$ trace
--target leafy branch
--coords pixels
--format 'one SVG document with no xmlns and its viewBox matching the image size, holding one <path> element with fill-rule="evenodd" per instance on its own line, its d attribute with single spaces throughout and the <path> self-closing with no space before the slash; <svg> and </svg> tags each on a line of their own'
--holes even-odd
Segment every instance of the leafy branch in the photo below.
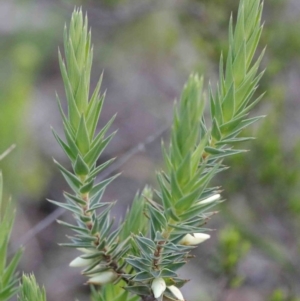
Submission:
<svg viewBox="0 0 300 301">
<path fill-rule="evenodd" d="M 262 5 L 261 0 L 241 0 L 235 27 L 231 17 L 229 25 L 229 48 L 226 61 L 221 55 L 219 73 L 219 82 L 215 93 L 210 85 L 207 98 L 203 90 L 203 79 L 197 75 L 191 75 L 183 90 L 179 104 L 175 105 L 171 139 L 169 147 L 162 146 L 165 164 L 165 169 L 157 174 L 159 189 L 154 193 L 149 187 L 137 195 L 130 210 L 126 214 L 124 221 L 112 230 L 114 221 L 110 216 L 110 211 L 115 202 L 105 203 L 101 201 L 106 187 L 118 176 L 117 174 L 96 184 L 96 178 L 114 159 L 97 165 L 98 159 L 115 134 L 107 134 L 114 117 L 98 132 L 97 125 L 106 95 L 100 93 L 102 75 L 93 93 L 89 92 L 92 58 L 91 33 L 88 29 L 87 17 L 83 17 L 80 9 L 75 9 L 71 19 L 69 30 L 65 27 L 64 40 L 64 57 L 59 53 L 59 60 L 68 107 L 67 113 L 64 112 L 58 98 L 58 104 L 63 122 L 65 141 L 53 130 L 55 138 L 71 161 L 72 171 L 55 162 L 72 190 L 72 193 L 64 192 L 66 203 L 49 200 L 54 204 L 72 212 L 77 224 L 58 221 L 76 233 L 70 238 L 71 242 L 62 245 L 79 249 L 82 254 L 71 262 L 71 266 L 84 268 L 82 273 L 88 277 L 88 284 L 105 286 L 101 292 L 93 289 L 93 300 L 127 300 L 184 300 L 179 288 L 188 281 L 180 278 L 177 271 L 191 257 L 190 252 L 197 245 L 210 237 L 209 232 L 205 225 L 215 212 L 210 210 L 221 201 L 220 188 L 208 186 L 215 175 L 227 168 L 223 163 L 224 158 L 245 151 L 233 148 L 236 144 L 253 138 L 239 136 L 242 130 L 262 117 L 248 117 L 249 113 L 262 97 L 254 98 L 262 73 L 258 72 L 263 53 L 256 59 L 255 55 L 262 29 L 261 21 Z M 205 104 L 208 100 L 210 108 L 210 116 L 205 116 Z"/>
<path fill-rule="evenodd" d="M 18 296 L 18 301 L 46 301 L 46 293 L 44 288 L 41 289 L 36 282 L 34 275 L 23 275 L 22 279 L 22 283 L 20 285 L 20 293 Z"/>
<path fill-rule="evenodd" d="M 12 229 L 14 223 L 15 215 L 10 199 L 5 202 L 3 198 L 3 178 L 1 170 L 0 173 L 0 301 L 8 300 L 17 293 L 18 289 L 17 285 L 19 280 L 16 271 L 17 266 L 21 258 L 23 251 L 22 247 L 17 251 L 9 262 L 7 256 L 8 250 L 8 246 Z M 0 161 L 15 147 L 12 146 L 0 156 Z"/>
<path fill-rule="evenodd" d="M 184 264 L 189 257 L 189 252 L 195 245 L 204 241 L 210 237 L 204 226 L 214 213 L 209 210 L 221 201 L 218 187 L 209 187 L 209 183 L 216 174 L 228 168 L 222 164 L 224 158 L 245 151 L 232 148 L 236 144 L 253 138 L 239 137 L 240 133 L 243 129 L 261 118 L 262 116 L 248 118 L 248 113 L 261 99 L 262 95 L 252 100 L 263 72 L 258 73 L 259 64 L 262 58 L 263 52 L 255 61 L 254 56 L 262 30 L 261 20 L 262 4 L 258 1 L 240 1 L 237 21 L 234 29 L 231 17 L 229 28 L 229 49 L 224 69 L 223 57 L 220 61 L 220 80 L 215 94 L 209 86 L 210 119 L 208 123 L 204 116 L 205 102 L 205 96 L 203 92 L 203 79 L 196 75 L 191 75 L 182 93 L 179 105 L 175 107 L 170 146 L 167 150 L 163 145 L 163 151 L 166 170 L 159 173 L 157 177 L 160 189 L 156 192 L 160 202 L 148 201 L 147 208 L 151 225 L 149 239 L 139 235 L 135 237 L 135 243 L 139 245 L 138 252 L 135 256 L 135 272 L 133 290 L 139 285 L 141 294 L 151 295 L 150 290 L 146 294 L 146 289 L 152 284 L 153 300 L 165 295 L 172 300 L 182 299 L 169 292 L 166 288 L 180 287 L 184 283 L 184 279 L 179 279 L 176 270 Z M 131 256 L 127 262 L 132 262 Z M 210 129 L 206 124 L 211 124 Z"/>
<path fill-rule="evenodd" d="M 72 16 L 69 31 L 65 28 L 64 40 L 65 58 L 59 53 L 60 67 L 64 83 L 68 107 L 68 114 L 64 113 L 59 98 L 58 102 L 63 122 L 66 141 L 62 140 L 53 129 L 54 136 L 69 158 L 72 164 L 73 172 L 69 171 L 55 160 L 55 162 L 73 191 L 73 194 L 65 192 L 66 204 L 50 200 L 53 203 L 72 212 L 76 221 L 76 225 L 69 224 L 62 221 L 57 221 L 75 231 L 76 235 L 70 238 L 71 242 L 63 245 L 79 249 L 83 254 L 71 262 L 70 266 L 85 267 L 82 273 L 89 277 L 88 284 L 104 284 L 122 279 L 126 283 L 130 282 L 126 276 L 127 272 L 125 268 L 126 263 L 124 257 L 130 248 L 129 238 L 133 220 L 138 216 L 130 213 L 122 226 L 111 232 L 113 221 L 110 217 L 110 210 L 114 204 L 100 202 L 107 185 L 115 179 L 118 175 L 113 176 L 98 183 L 94 183 L 97 175 L 110 165 L 113 159 L 97 166 L 97 160 L 115 134 L 106 135 L 114 117 L 96 134 L 96 128 L 104 100 L 104 95 L 100 95 L 101 78 L 89 99 L 89 89 L 92 60 L 91 34 L 88 30 L 87 17 L 83 18 L 81 10 L 77 9 Z M 133 201 L 134 212 L 142 216 L 142 201 Z M 141 220 L 141 224 L 137 231 L 143 231 L 145 221 Z M 135 200 L 140 200 L 139 195 Z"/>
</svg>

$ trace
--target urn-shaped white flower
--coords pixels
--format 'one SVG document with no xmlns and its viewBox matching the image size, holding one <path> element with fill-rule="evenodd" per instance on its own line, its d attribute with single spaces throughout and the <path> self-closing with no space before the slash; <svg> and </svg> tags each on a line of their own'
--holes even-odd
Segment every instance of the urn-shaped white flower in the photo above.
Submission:
<svg viewBox="0 0 300 301">
<path fill-rule="evenodd" d="M 168 286 L 168 288 L 174 296 L 175 297 L 176 297 L 178 301 L 185 301 L 183 296 L 181 292 L 176 286 L 172 285 L 173 286 Z"/>
<path fill-rule="evenodd" d="M 109 270 L 93 275 L 88 281 L 89 284 L 97 284 L 102 285 L 110 283 L 117 279 L 118 276 L 117 273 L 112 270 Z"/>
<path fill-rule="evenodd" d="M 84 259 L 79 256 L 80 257 L 76 257 L 73 261 L 70 262 L 69 266 L 72 267 L 83 267 L 87 266 L 93 262 L 93 260 L 91 259 Z"/>
<path fill-rule="evenodd" d="M 159 298 L 163 293 L 166 289 L 166 284 L 163 278 L 159 277 L 160 278 L 155 278 L 152 283 L 151 288 L 153 292 L 155 298 Z"/>
<path fill-rule="evenodd" d="M 203 205 L 205 204 L 208 204 L 220 199 L 221 195 L 220 194 L 216 194 L 214 195 L 209 197 L 197 203 Z"/>
<path fill-rule="evenodd" d="M 180 244 L 189 246 L 192 245 L 196 245 L 201 243 L 205 241 L 210 238 L 210 236 L 209 234 L 201 233 L 193 233 L 192 235 L 190 234 L 185 235 L 180 242 Z"/>
</svg>

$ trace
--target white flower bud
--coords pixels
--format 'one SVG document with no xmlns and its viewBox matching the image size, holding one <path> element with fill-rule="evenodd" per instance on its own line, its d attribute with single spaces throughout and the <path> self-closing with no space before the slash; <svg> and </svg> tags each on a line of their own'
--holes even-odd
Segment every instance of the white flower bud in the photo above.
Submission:
<svg viewBox="0 0 300 301">
<path fill-rule="evenodd" d="M 80 257 L 77 257 L 72 261 L 71 262 L 69 265 L 71 267 L 83 267 L 87 266 L 93 262 L 93 260 L 91 259 L 84 259 L 79 256 Z"/>
<path fill-rule="evenodd" d="M 202 205 L 204 204 L 208 204 L 220 199 L 221 195 L 220 194 L 216 194 L 203 200 L 197 203 Z"/>
<path fill-rule="evenodd" d="M 155 298 L 159 298 L 162 295 L 166 288 L 166 284 L 163 278 L 159 277 L 160 278 L 156 278 L 153 280 L 151 288 L 153 292 Z"/>
<path fill-rule="evenodd" d="M 117 279 L 118 276 L 117 273 L 111 270 L 109 270 L 93 275 L 88 281 L 89 284 L 97 284 L 102 285 L 110 283 Z"/>
<path fill-rule="evenodd" d="M 180 242 L 180 244 L 189 246 L 192 245 L 196 245 L 201 243 L 205 241 L 210 238 L 210 235 L 203 233 L 193 233 L 193 235 L 189 234 L 185 235 Z"/>
<path fill-rule="evenodd" d="M 82 248 L 78 248 L 76 249 L 82 252 L 87 254 L 91 254 L 95 252 L 95 250 L 93 249 Z"/>
<path fill-rule="evenodd" d="M 172 285 L 173 286 L 168 286 L 168 288 L 171 292 L 177 299 L 179 301 L 185 301 L 183 296 L 181 292 L 176 286 Z"/>
</svg>

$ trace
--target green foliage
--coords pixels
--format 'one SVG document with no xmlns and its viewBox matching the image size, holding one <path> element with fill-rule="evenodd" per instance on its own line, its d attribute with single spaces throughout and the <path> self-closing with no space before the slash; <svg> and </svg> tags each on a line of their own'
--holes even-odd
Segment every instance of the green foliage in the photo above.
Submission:
<svg viewBox="0 0 300 301">
<path fill-rule="evenodd" d="M 113 301 L 125 301 L 123 300 L 130 301 L 138 301 L 140 297 L 136 296 L 130 296 L 128 291 L 124 291 L 123 287 L 120 286 L 120 284 L 116 285 L 112 284 L 107 284 L 103 289 L 98 291 L 93 287 L 92 286 L 92 291 L 91 300 L 94 301 L 104 301 L 108 300 Z"/>
<path fill-rule="evenodd" d="M 75 235 L 71 237 L 71 242 L 63 245 L 79 249 L 83 254 L 71 262 L 70 266 L 85 267 L 82 273 L 89 277 L 88 284 L 107 286 L 100 292 L 93 288 L 93 300 L 135 300 L 137 297 L 129 297 L 128 292 L 145 300 L 153 301 L 165 297 L 173 300 L 182 299 L 179 289 L 187 280 L 178 277 L 177 270 L 184 265 L 190 256 L 189 252 L 198 244 L 209 238 L 208 231 L 204 226 L 214 213 L 209 210 L 220 202 L 219 188 L 208 186 L 215 175 L 227 168 L 223 163 L 224 158 L 244 151 L 233 148 L 236 143 L 252 139 L 248 137 L 241 137 L 239 132 L 262 117 L 248 117 L 250 110 L 258 103 L 262 96 L 254 96 L 262 73 L 257 73 L 263 54 L 254 59 L 262 28 L 261 23 L 262 3 L 258 0 L 241 0 L 235 28 L 231 17 L 229 28 L 229 49 L 226 60 L 220 59 L 219 80 L 216 94 L 209 86 L 210 117 L 204 117 L 206 95 L 203 91 L 203 79 L 196 75 L 191 75 L 183 90 L 179 105 L 175 105 L 170 147 L 162 147 L 167 170 L 157 173 L 159 188 L 156 192 L 158 202 L 150 189 L 146 188 L 141 196 L 137 195 L 123 222 L 113 230 L 113 221 L 110 217 L 110 211 L 114 203 L 102 203 L 101 199 L 107 185 L 115 179 L 117 175 L 95 184 L 96 177 L 112 160 L 97 166 L 97 160 L 115 134 L 106 135 L 114 117 L 97 133 L 97 126 L 104 100 L 104 95 L 100 96 L 101 77 L 91 97 L 89 91 L 92 60 L 91 34 L 88 30 L 87 18 L 83 18 L 81 10 L 74 10 L 68 32 L 65 28 L 64 39 L 64 57 L 59 53 L 60 67 L 64 83 L 68 109 L 67 115 L 63 110 L 59 98 L 58 103 L 64 127 L 65 141 L 53 131 L 57 141 L 71 161 L 73 172 L 54 161 L 74 193 L 65 193 L 66 203 L 51 202 L 72 212 L 77 225 L 58 221 L 74 231 Z M 238 257 L 243 254 L 237 252 L 238 235 L 234 232 L 227 236 L 221 237 L 227 259 L 223 264 L 224 270 L 229 273 L 236 267 Z M 234 252 L 230 259 L 228 252 Z"/>
<path fill-rule="evenodd" d="M 230 230 L 221 233 L 221 243 L 211 248 L 216 250 L 216 256 L 220 253 L 217 263 L 220 268 L 218 277 L 211 277 L 210 286 L 215 286 L 222 276 L 232 278 L 236 271 L 236 265 L 242 256 L 236 249 L 237 240 L 241 243 L 246 237 L 258 250 L 253 256 L 266 256 L 271 265 L 276 265 L 280 275 L 270 273 L 274 282 L 277 276 L 276 290 L 266 300 L 297 300 L 288 290 L 297 286 L 299 267 L 295 250 L 299 250 L 299 240 L 293 234 L 299 230 L 299 146 L 290 132 L 286 119 L 290 112 L 283 112 L 288 105 L 275 106 L 274 113 L 268 111 L 268 120 L 262 124 L 255 140 L 243 147 L 252 150 L 247 156 L 240 154 L 225 162 L 234 172 L 217 179 L 214 183 L 222 183 L 226 190 L 221 196 L 231 199 L 220 206 L 227 223 L 232 224 L 239 229 L 238 235 Z M 103 12 L 104 17 L 112 14 L 113 20 L 97 20 L 97 25 L 109 23 L 109 39 L 103 39 L 101 31 L 98 37 L 101 41 L 101 60 L 114 61 L 116 71 L 121 72 L 129 66 L 131 59 L 144 64 L 144 60 L 137 54 L 142 51 L 141 45 L 149 45 L 144 52 L 152 64 L 147 73 L 166 67 L 154 65 L 168 58 L 164 63 L 169 64 L 176 57 L 176 67 L 187 69 L 192 66 L 195 71 L 205 66 L 212 70 L 222 48 L 224 63 L 232 48 L 228 47 L 225 35 L 228 17 L 231 11 L 235 21 L 237 13 L 237 0 L 189 0 L 174 4 L 166 3 L 149 3 L 149 12 L 141 12 L 142 18 L 131 12 L 131 1 L 104 1 L 111 6 L 109 13 Z M 195 190 L 195 195 L 189 195 L 173 210 L 165 211 L 164 201 L 179 202 L 178 195 L 187 182 L 176 183 L 180 177 L 173 171 L 182 168 L 183 179 L 187 181 L 192 178 L 194 170 L 182 162 L 188 162 L 189 158 L 187 143 L 185 151 L 185 135 L 179 133 L 181 126 L 177 126 L 174 141 L 182 141 L 180 150 L 186 161 L 171 162 L 168 157 L 172 151 L 175 156 L 177 149 L 164 147 L 166 166 L 163 172 L 158 175 L 160 181 L 164 181 L 164 186 L 144 197 L 145 193 L 136 195 L 132 208 L 126 213 L 118 234 L 119 240 L 123 241 L 132 235 L 132 243 L 129 239 L 125 244 L 130 248 L 127 253 L 128 263 L 123 262 L 125 273 L 133 276 L 143 271 L 141 262 L 150 262 L 143 259 L 136 241 L 142 236 L 154 241 L 157 233 L 165 230 L 162 226 L 167 225 L 170 239 L 177 245 L 190 229 L 182 229 L 184 215 L 177 214 L 181 207 L 187 218 L 198 213 L 204 223 L 208 221 L 207 213 L 221 200 L 217 199 L 199 209 L 199 213 L 189 210 L 191 204 L 197 205 L 202 199 L 194 197 L 200 192 Z M 45 52 L 38 49 L 33 41 L 23 34 L 26 29 L 22 33 L 22 42 L 15 35 L 15 31 L 5 33 L 7 37 L 5 45 L 14 43 L 14 48 L 7 47 L 9 55 L 2 55 L 2 76 L 0 96 L 3 100 L 0 110 L 2 114 L 0 132 L 2 144 L 10 143 L 7 139 L 14 139 L 22 156 L 18 156 L 21 160 L 29 154 L 23 153 L 24 143 L 30 146 L 31 158 L 35 157 L 34 146 L 26 134 L 24 127 L 20 130 L 28 102 L 28 97 L 36 71 L 36 63 Z M 275 100 L 281 96 L 285 103 L 290 103 L 295 69 L 298 61 L 298 20 L 288 19 L 286 11 L 287 1 L 276 0 L 266 3 L 264 17 L 268 25 L 263 32 L 261 45 L 268 41 L 267 72 L 255 93 L 255 98 L 264 90 L 268 90 L 268 98 L 270 103 L 263 107 L 264 111 L 273 108 Z M 208 144 L 204 148 L 204 159 L 220 154 L 219 142 L 228 134 L 221 130 L 221 124 L 204 110 Z M 26 159 L 26 168 L 18 167 L 17 177 L 26 175 L 24 182 L 17 179 L 13 181 L 6 171 L 9 161 L 5 161 L 3 167 L 7 184 L 25 187 L 30 192 L 41 183 L 45 183 L 45 177 L 39 177 L 38 184 L 31 176 L 36 170 L 36 163 Z M 121 281 L 116 284 L 109 283 L 94 291 L 95 300 L 109 300 L 128 299 L 129 293 L 123 290 L 125 283 Z M 71 151 L 67 154 L 73 158 L 73 175 L 80 180 L 88 175 L 90 168 L 81 156 L 75 157 Z M 42 73 L 37 83 L 39 91 L 44 89 L 45 79 L 54 79 L 56 69 L 48 68 L 53 60 L 51 56 L 44 62 L 49 72 Z M 195 131 L 188 118 L 184 118 L 179 103 L 176 109 L 180 125 L 187 121 L 187 132 L 199 132 L 199 126 Z M 213 187 L 209 183 L 206 187 L 207 195 L 202 200 L 218 195 L 221 188 Z M 120 59 L 115 59 L 121 48 L 126 57 L 126 67 L 120 68 Z M 74 195 L 66 195 L 77 204 L 85 205 L 84 201 Z M 84 226 L 76 224 L 71 226 L 78 234 L 82 234 Z M 244 140 L 239 136 L 233 141 L 238 149 Z M 119 19 L 118 14 L 124 7 L 127 11 L 126 16 Z M 155 100 L 149 101 L 148 94 L 143 100 L 149 106 L 153 106 Z M 30 32 L 33 38 L 44 43 L 45 39 Z M 228 115 L 231 111 L 224 104 L 220 109 Z M 243 137 L 251 137 L 253 131 L 243 131 Z M 147 293 L 151 294 L 150 281 L 143 282 L 147 287 Z M 218 94 L 213 81 L 212 95 L 217 98 Z M 80 193 L 86 192 L 94 183 L 90 182 Z M 134 271 L 130 267 L 130 260 L 138 266 Z M 209 105 L 211 96 L 201 96 Z M 73 177 L 69 182 L 74 186 L 79 184 Z M 201 270 L 205 269 L 208 260 L 201 263 Z M 160 5 L 170 7 L 159 12 Z M 219 162 L 219 171 L 227 168 Z M 80 151 L 90 142 L 86 139 Z M 109 165 L 106 161 L 97 171 Z M 134 222 L 136 218 L 140 219 L 137 228 Z M 19 165 L 17 160 L 13 160 L 13 165 Z M 84 249 L 83 256 L 90 256 Z M 167 287 L 164 298 L 170 292 Z M 210 231 L 203 226 L 202 232 Z M 160 265 L 161 271 L 168 266 Z M 87 1 L 76 1 L 87 5 Z M 230 148 L 234 145 L 228 144 L 225 148 Z M 235 97 L 227 98 L 235 102 Z M 289 78 L 288 86 L 284 81 Z M 123 4 L 113 7 L 118 2 Z M 249 288 L 249 281 L 244 285 Z M 212 109 L 218 106 L 215 102 Z M 193 148 L 190 153 L 196 154 Z M 196 74 L 198 82 L 202 82 Z M 193 110 L 188 113 L 192 117 Z M 262 290 L 258 294 L 265 295 Z M 95 6 L 97 15 L 97 0 Z M 282 76 L 281 70 L 287 76 Z M 172 223 L 169 229 L 170 219 Z M 135 284 L 131 283 L 131 289 Z"/>
<path fill-rule="evenodd" d="M 298 194 L 298 185 L 300 176 L 298 167 L 300 163 L 299 150 L 299 144 L 291 145 L 287 148 L 281 142 L 281 125 L 284 112 L 283 106 L 280 103 L 275 105 L 274 110 L 269 115 L 268 122 L 264 122 L 262 126 L 262 130 L 258 133 L 256 141 L 253 142 L 253 149 L 247 160 L 241 156 L 230 161 L 231 165 L 238 171 L 237 174 L 245 179 L 255 178 L 255 184 L 262 186 L 262 193 L 267 195 L 266 202 L 266 206 L 271 206 L 274 211 L 283 214 L 282 209 L 284 208 L 286 212 L 294 215 L 300 212 L 300 208 Z M 245 188 L 237 178 L 233 175 L 232 184 L 227 182 L 228 187 L 233 191 L 238 188 L 243 189 Z M 278 136 L 268 135 L 271 131 L 278 132 Z M 240 166 L 247 167 L 245 171 L 241 170 Z M 255 158 L 255 164 L 251 163 Z M 284 204 L 281 200 L 285 200 Z"/>
<path fill-rule="evenodd" d="M 270 298 L 270 301 L 282 301 L 286 300 L 285 295 L 283 291 L 279 289 L 275 290 L 272 294 Z"/>
<path fill-rule="evenodd" d="M 0 133 L 1 141 L 0 154 L 3 150 L 3 146 L 15 143 L 19 147 L 11 156 L 11 160 L 5 160 L 1 165 L 6 181 L 6 188 L 13 193 L 14 197 L 18 195 L 30 195 L 30 197 L 38 195 L 43 189 L 47 181 L 44 165 L 41 159 L 35 139 L 29 131 L 29 125 L 28 120 L 32 117 L 25 118 L 26 113 L 32 105 L 32 101 L 34 98 L 33 92 L 35 91 L 34 84 L 38 76 L 39 67 L 44 56 L 48 54 L 48 47 L 50 39 L 50 33 L 43 32 L 43 36 L 47 36 L 47 41 L 40 39 L 39 34 L 46 29 L 42 27 L 35 32 L 36 36 L 28 33 L 26 26 L 21 29 L 21 35 L 16 31 L 9 31 L 7 38 L 5 38 L 5 44 L 1 49 L 0 93 L 0 110 L 1 114 L 0 123 Z M 41 177 L 42 172 L 45 176 Z M 18 170 L 17 174 L 14 170 Z"/>
<path fill-rule="evenodd" d="M 223 73 L 223 58 L 220 59 L 220 77 L 218 86 L 218 90 L 215 96 L 210 92 L 211 118 L 213 122 L 212 133 L 212 145 L 217 144 L 222 147 L 227 144 L 231 145 L 239 141 L 243 141 L 248 138 L 244 138 L 235 139 L 242 129 L 262 117 L 247 118 L 249 112 L 258 102 L 262 96 L 260 96 L 253 100 L 254 94 L 257 88 L 258 83 L 263 73 L 257 74 L 259 66 L 263 53 L 259 56 L 257 60 L 254 60 L 254 55 L 261 35 L 262 27 L 260 22 L 262 10 L 262 6 L 259 1 L 242 1 L 240 5 L 235 30 L 233 30 L 232 17 L 230 21 L 229 30 L 229 49 L 226 61 L 225 73 Z"/>
<path fill-rule="evenodd" d="M 299 190 L 298 190 L 300 178 L 299 168 L 300 160 L 299 143 L 295 143 L 295 145 L 290 145 L 288 150 L 281 142 L 281 137 L 272 136 L 265 139 L 266 136 L 271 130 L 281 134 L 281 121 L 283 117 L 284 111 L 282 103 L 275 104 L 274 111 L 270 113 L 269 121 L 264 123 L 261 131 L 257 136 L 257 140 L 253 145 L 253 152 L 249 158 L 256 158 L 256 163 L 259 168 L 255 170 L 255 166 L 249 167 L 248 173 L 255 173 L 257 181 L 262 185 L 268 194 L 266 201 L 266 205 L 271 207 L 275 212 L 282 214 L 282 210 L 284 207 L 286 213 L 296 216 L 300 213 L 299 194 Z M 285 173 L 281 171 L 285 169 Z M 286 200 L 283 204 L 282 200 Z M 267 159 L 272 158 L 272 160 Z"/>
<path fill-rule="evenodd" d="M 204 107 L 203 80 L 196 75 L 190 77 L 183 91 L 179 106 L 175 107 L 170 146 L 167 151 L 163 146 L 166 170 L 158 174 L 158 180 L 160 189 L 157 193 L 162 205 L 149 200 L 147 208 L 151 225 L 149 238 L 142 236 L 134 236 L 137 253 L 133 260 L 130 256 L 126 261 L 136 269 L 136 275 L 131 279 L 135 284 L 132 291 L 138 286 L 141 294 L 147 294 L 147 285 L 151 284 L 154 279 L 163 278 L 167 285 L 181 286 L 185 280 L 177 278 L 176 270 L 183 265 L 197 238 L 206 237 L 201 233 L 208 230 L 202 227 L 214 213 L 207 211 L 219 202 L 218 187 L 212 188 L 208 186 L 212 178 L 218 173 L 226 168 L 221 161 L 226 157 L 243 151 L 233 149 L 235 143 L 248 140 L 252 138 L 238 136 L 244 128 L 261 118 L 260 116 L 248 118 L 248 113 L 261 98 L 261 96 L 254 98 L 254 94 L 262 74 L 257 72 L 263 53 L 257 60 L 253 60 L 262 29 L 260 21 L 262 10 L 261 1 L 241 1 L 239 8 L 236 25 L 234 30 L 231 18 L 229 29 L 229 49 L 224 70 L 222 56 L 220 62 L 220 77 L 217 92 L 215 96 L 210 86 L 209 100 L 211 112 L 210 130 L 203 115 Z M 185 239 L 187 235 L 193 236 Z"/>
<path fill-rule="evenodd" d="M 125 240 L 132 234 L 137 234 L 141 233 L 145 235 L 147 234 L 148 226 L 148 221 L 144 214 L 145 202 L 146 199 L 151 199 L 153 194 L 151 189 L 146 186 L 143 191 L 141 195 L 137 194 L 134 199 L 131 206 L 130 210 L 128 209 L 126 213 L 126 218 L 122 225 L 121 230 L 119 234 L 121 240 Z"/>
<path fill-rule="evenodd" d="M 286 233 L 296 233 L 299 228 L 299 182 L 300 178 L 299 169 L 299 143 L 282 143 L 287 138 L 282 126 L 286 113 L 284 105 L 285 100 L 279 95 L 275 98 L 276 102 L 268 115 L 268 120 L 264 120 L 257 135 L 257 139 L 253 141 L 251 151 L 246 158 L 242 156 L 232 157 L 229 164 L 235 171 L 231 177 L 221 177 L 220 180 L 226 188 L 227 195 L 235 195 L 236 202 L 224 203 L 223 211 L 226 222 L 239 229 L 245 238 L 251 241 L 252 246 L 264 254 L 279 266 L 283 274 L 292 279 L 298 278 L 297 274 L 299 269 L 295 263 L 297 256 L 293 259 L 290 254 L 291 249 L 278 234 L 278 229 L 271 228 L 267 230 L 265 226 L 268 219 L 273 219 L 285 229 Z M 279 280 L 282 287 L 290 287 L 290 280 Z M 243 195 L 242 205 L 237 213 L 236 207 L 241 200 L 239 195 Z M 296 249 L 300 242 L 293 238 Z M 276 134 L 270 135 L 271 131 Z"/>
<path fill-rule="evenodd" d="M 57 162 L 55 162 L 75 194 L 65 194 L 67 201 L 66 205 L 55 203 L 70 210 L 76 214 L 76 218 L 80 226 L 86 225 L 82 231 L 86 236 L 73 243 L 73 247 L 82 247 L 93 248 L 100 230 L 99 224 L 105 227 L 104 232 L 110 228 L 111 224 L 108 220 L 108 213 L 111 205 L 99 203 L 106 187 L 116 176 L 114 176 L 97 184 L 93 184 L 98 173 L 102 171 L 112 160 L 106 162 L 101 165 L 96 167 L 96 163 L 100 155 L 114 135 L 114 133 L 105 138 L 105 135 L 113 119 L 95 136 L 95 132 L 99 116 L 102 108 L 104 97 L 99 95 L 102 76 L 89 100 L 89 92 L 90 76 L 92 61 L 91 34 L 88 30 L 87 18 L 83 18 L 81 11 L 76 10 L 73 14 L 69 31 L 65 28 L 64 39 L 65 57 L 66 63 L 59 52 L 60 67 L 65 86 L 66 96 L 68 104 L 68 115 L 63 112 L 59 99 L 58 102 L 64 126 L 66 143 L 53 131 L 56 139 L 71 160 L 74 173 L 70 172 Z M 107 207 L 100 216 L 95 215 L 95 210 L 101 207 Z"/>
<path fill-rule="evenodd" d="M 17 293 L 18 289 L 17 285 L 18 283 L 18 277 L 16 271 L 17 266 L 20 260 L 23 250 L 19 249 L 14 255 L 9 262 L 7 258 L 8 246 L 12 228 L 14 223 L 15 213 L 12 207 L 10 199 L 6 203 L 3 198 L 3 180 L 2 173 L 0 170 L 0 301 L 8 300 Z M 9 150 L 0 156 L 0 160 L 4 158 L 4 156 L 8 154 Z"/>
<path fill-rule="evenodd" d="M 90 75 L 92 63 L 91 33 L 88 31 L 87 18 L 83 18 L 81 10 L 75 10 L 72 16 L 69 31 L 65 28 L 64 39 L 65 61 L 59 52 L 60 67 L 64 83 L 69 112 L 65 114 L 58 98 L 58 103 L 63 122 L 66 141 L 64 141 L 53 131 L 55 138 L 71 161 L 74 172 L 69 171 L 57 162 L 55 162 L 74 193 L 65 193 L 67 203 L 61 203 L 49 200 L 53 203 L 72 212 L 78 225 L 74 225 L 59 221 L 59 223 L 64 225 L 75 231 L 75 236 L 71 237 L 71 242 L 63 245 L 80 249 L 84 254 L 71 262 L 71 266 L 85 266 L 83 273 L 90 277 L 89 283 L 98 284 L 104 284 L 114 281 L 118 281 L 124 273 L 125 264 L 124 256 L 130 248 L 129 239 L 134 218 L 139 217 L 135 222 L 137 231 L 145 232 L 145 217 L 143 220 L 143 207 L 144 201 L 141 197 L 137 196 L 130 211 L 120 227 L 112 231 L 113 221 L 110 216 L 110 210 L 114 204 L 101 202 L 104 191 L 108 184 L 115 179 L 118 175 L 113 176 L 98 183 L 94 183 L 97 175 L 114 160 L 110 160 L 98 166 L 97 161 L 115 133 L 105 136 L 114 118 L 114 117 L 96 134 L 96 130 L 104 99 L 104 95 L 100 95 L 101 77 L 91 97 L 89 98 Z M 151 196 L 150 192 L 146 189 L 145 194 Z M 104 298 L 109 293 L 104 290 Z M 115 293 L 114 297 L 108 296 L 113 299 L 119 295 Z"/>
<path fill-rule="evenodd" d="M 229 288 L 234 288 L 238 287 L 242 284 L 244 279 L 238 274 L 237 269 L 239 263 L 248 252 L 250 248 L 250 244 L 249 241 L 245 240 L 241 234 L 239 233 L 237 229 L 228 227 L 222 230 L 219 235 L 219 239 L 218 252 L 214 261 L 214 266 L 218 271 L 219 275 L 226 279 L 226 286 Z"/>
<path fill-rule="evenodd" d="M 278 288 L 273 291 L 268 301 L 299 301 L 300 299 L 296 297 L 292 296 L 285 291 L 281 289 Z"/>
<path fill-rule="evenodd" d="M 20 286 L 20 292 L 18 296 L 18 301 L 46 301 L 46 293 L 44 288 L 41 289 L 38 285 L 34 276 L 35 275 L 23 275 L 22 279 L 22 283 Z"/>
</svg>

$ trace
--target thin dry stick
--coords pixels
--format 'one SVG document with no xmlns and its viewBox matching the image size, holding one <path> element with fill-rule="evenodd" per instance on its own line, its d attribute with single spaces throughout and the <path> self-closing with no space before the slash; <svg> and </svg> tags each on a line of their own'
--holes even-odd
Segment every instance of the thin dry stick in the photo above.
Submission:
<svg viewBox="0 0 300 301">
<path fill-rule="evenodd" d="M 16 146 L 15 144 L 14 144 L 10 146 L 5 152 L 0 155 L 0 161 L 10 153 Z"/>
<path fill-rule="evenodd" d="M 134 147 L 129 150 L 125 153 L 109 167 L 105 170 L 99 175 L 98 180 L 101 181 L 106 178 L 119 169 L 136 154 L 140 152 L 145 151 L 145 147 L 150 144 L 156 140 L 168 130 L 170 126 L 169 125 L 165 125 L 155 133 L 147 137 L 143 142 L 138 144 Z M 42 231 L 53 223 L 57 219 L 63 215 L 67 210 L 60 208 L 58 208 L 45 218 L 39 222 L 17 241 L 13 246 L 11 253 L 14 253 L 21 245 L 25 245 L 32 239 Z"/>
</svg>

